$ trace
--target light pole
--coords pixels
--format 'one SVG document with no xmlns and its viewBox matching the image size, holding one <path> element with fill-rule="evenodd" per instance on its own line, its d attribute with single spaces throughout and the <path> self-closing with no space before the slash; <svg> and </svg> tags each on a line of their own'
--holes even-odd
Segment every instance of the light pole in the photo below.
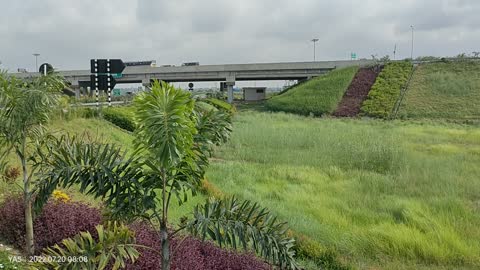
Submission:
<svg viewBox="0 0 480 270">
<path fill-rule="evenodd" d="M 40 56 L 40 54 L 39 53 L 35 53 L 32 55 L 36 57 L 35 58 L 36 71 L 38 71 L 38 56 Z"/>
<path fill-rule="evenodd" d="M 411 28 L 411 35 L 412 33 L 411 42 L 411 60 L 413 61 L 414 44 L 414 26 L 410 26 Z"/>
<path fill-rule="evenodd" d="M 314 56 L 314 63 L 316 60 L 316 42 L 320 41 L 319 40 L 318 38 L 315 38 L 311 40 L 313 42 L 314 46 L 313 54 Z"/>
</svg>

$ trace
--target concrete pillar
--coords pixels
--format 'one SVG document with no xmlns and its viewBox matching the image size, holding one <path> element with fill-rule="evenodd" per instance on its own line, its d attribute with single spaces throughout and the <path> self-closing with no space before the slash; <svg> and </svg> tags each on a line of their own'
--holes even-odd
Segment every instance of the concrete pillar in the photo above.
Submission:
<svg viewBox="0 0 480 270">
<path fill-rule="evenodd" d="M 227 87 L 227 99 L 228 103 L 233 103 L 234 96 L 233 93 L 233 87 L 235 84 L 235 82 L 228 82 L 226 83 Z"/>
</svg>

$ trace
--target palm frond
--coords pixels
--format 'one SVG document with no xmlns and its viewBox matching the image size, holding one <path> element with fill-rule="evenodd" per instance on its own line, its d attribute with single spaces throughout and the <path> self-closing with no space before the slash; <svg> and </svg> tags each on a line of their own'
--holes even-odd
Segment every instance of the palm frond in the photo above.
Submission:
<svg viewBox="0 0 480 270">
<path fill-rule="evenodd" d="M 127 261 L 134 262 L 139 257 L 139 253 L 136 249 L 134 233 L 126 226 L 113 222 L 108 222 L 106 226 L 100 225 L 96 226 L 97 235 L 98 241 L 88 232 L 82 232 L 74 237 L 63 240 L 61 245 L 57 245 L 45 249 L 42 255 L 46 257 L 54 258 L 54 260 L 46 260 L 36 266 L 42 269 L 63 269 L 68 270 L 97 269 L 101 270 L 106 268 L 109 263 L 113 264 L 112 269 L 116 270 L 125 268 Z"/>
<path fill-rule="evenodd" d="M 298 266 L 294 259 L 295 253 L 293 249 L 294 244 L 294 240 L 286 235 L 287 229 L 286 223 L 279 222 L 277 218 L 266 209 L 255 203 L 248 201 L 241 202 L 235 198 L 225 200 L 211 199 L 206 201 L 206 203 L 195 207 L 193 214 L 193 219 L 186 224 L 186 229 L 192 234 L 200 237 L 204 239 L 208 237 L 216 242 L 221 246 L 228 246 L 236 249 L 240 247 L 246 250 L 251 248 L 263 257 L 282 268 L 297 269 Z"/>
</svg>

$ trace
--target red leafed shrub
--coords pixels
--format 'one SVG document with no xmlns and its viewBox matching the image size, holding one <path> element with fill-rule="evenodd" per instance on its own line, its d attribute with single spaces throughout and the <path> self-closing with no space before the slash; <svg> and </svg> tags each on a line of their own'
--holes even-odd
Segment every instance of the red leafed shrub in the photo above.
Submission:
<svg viewBox="0 0 480 270">
<path fill-rule="evenodd" d="M 252 254 L 239 253 L 222 249 L 208 242 L 201 241 L 192 237 L 188 237 L 183 240 L 183 237 L 171 239 L 171 251 L 173 254 L 171 263 L 172 269 L 181 270 L 188 270 L 192 269 L 201 270 L 222 270 L 224 269 L 237 270 L 249 269 L 254 270 L 259 270 L 272 269 L 269 265 L 261 261 Z M 138 260 L 133 265 L 129 265 L 126 269 L 134 270 L 147 269 L 161 269 L 160 255 L 156 251 L 160 251 L 160 241 L 157 233 L 147 225 L 141 224 L 135 224 L 130 227 L 135 231 L 136 235 L 137 244 L 154 248 L 156 250 L 140 249 L 141 254 Z"/>
<path fill-rule="evenodd" d="M 66 238 L 72 237 L 82 231 L 95 232 L 95 226 L 101 223 L 101 214 L 99 210 L 84 204 L 76 203 L 48 202 L 44 207 L 42 211 L 34 220 L 34 232 L 35 248 L 38 253 L 44 248 L 55 244 Z M 24 248 L 25 244 L 25 227 L 23 198 L 8 198 L 0 206 L 0 237 L 10 244 L 18 248 Z"/>
</svg>

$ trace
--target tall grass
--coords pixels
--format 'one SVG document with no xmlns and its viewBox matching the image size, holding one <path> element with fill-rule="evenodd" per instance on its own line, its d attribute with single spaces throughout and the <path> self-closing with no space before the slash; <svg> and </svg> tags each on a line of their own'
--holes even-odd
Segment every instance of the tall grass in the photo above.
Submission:
<svg viewBox="0 0 480 270">
<path fill-rule="evenodd" d="M 257 201 L 272 209 L 289 222 L 293 230 L 306 235 L 323 246 L 338 250 L 352 263 L 360 267 L 401 268 L 406 267 L 462 267 L 471 268 L 480 267 L 480 180 L 480 128 L 434 124 L 412 124 L 397 122 L 340 120 L 308 118 L 280 113 L 263 113 L 243 112 L 237 118 L 231 143 L 217 150 L 217 161 L 212 164 L 207 176 L 221 191 Z"/>
<path fill-rule="evenodd" d="M 273 97 L 266 102 L 268 110 L 290 112 L 303 115 L 308 115 L 312 114 L 318 116 L 332 113 L 335 109 L 352 80 L 358 69 L 358 67 L 349 67 L 344 69 L 335 70 L 325 75 L 310 80 L 299 85 L 280 95 Z"/>
<path fill-rule="evenodd" d="M 400 112 L 403 117 L 412 118 L 435 118 L 458 119 L 473 119 L 480 120 L 480 62 L 466 61 L 460 62 L 422 64 L 418 67 L 415 73 L 401 108 Z"/>
</svg>

